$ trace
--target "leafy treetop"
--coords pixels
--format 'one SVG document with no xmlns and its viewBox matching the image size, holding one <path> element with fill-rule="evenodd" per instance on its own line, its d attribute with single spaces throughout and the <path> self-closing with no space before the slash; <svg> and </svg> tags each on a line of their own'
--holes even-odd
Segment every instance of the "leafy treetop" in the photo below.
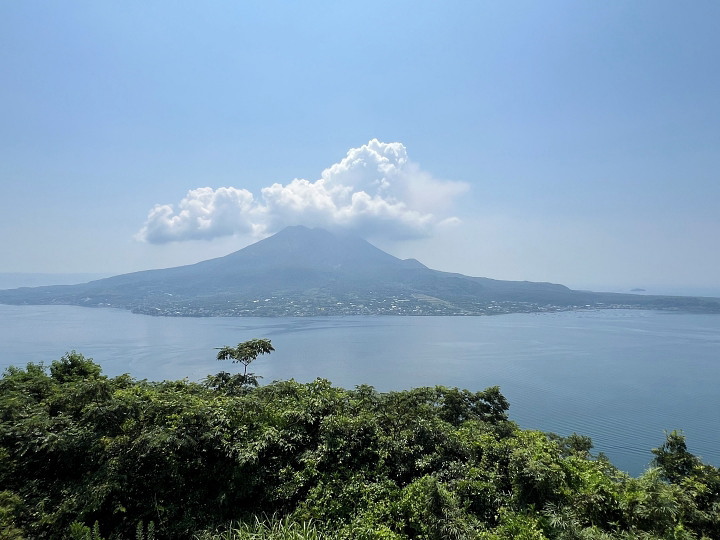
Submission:
<svg viewBox="0 0 720 540">
<path fill-rule="evenodd" d="M 219 373 L 214 379 L 211 377 L 206 380 L 210 387 L 215 387 L 219 388 L 224 387 L 229 390 L 231 386 L 237 390 L 253 386 L 257 387 L 260 376 L 247 372 L 248 365 L 258 357 L 263 354 L 268 354 L 275 350 L 269 339 L 260 339 L 256 338 L 245 342 L 240 343 L 235 347 L 226 346 L 219 349 L 217 356 L 217 360 L 230 360 L 234 363 L 240 363 L 244 365 L 244 370 L 242 374 L 231 376 L 227 373 L 223 372 Z"/>
</svg>

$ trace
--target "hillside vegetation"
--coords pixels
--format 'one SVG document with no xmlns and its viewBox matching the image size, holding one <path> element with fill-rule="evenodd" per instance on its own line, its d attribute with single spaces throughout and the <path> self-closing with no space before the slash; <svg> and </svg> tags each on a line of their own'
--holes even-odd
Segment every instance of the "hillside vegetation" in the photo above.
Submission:
<svg viewBox="0 0 720 540">
<path fill-rule="evenodd" d="M 576 434 L 565 438 L 521 428 L 507 418 L 509 404 L 496 386 L 479 392 L 440 387 L 381 393 L 366 385 L 348 391 L 321 379 L 304 384 L 291 380 L 256 386 L 257 377 L 250 373 L 214 375 L 199 383 L 180 381 L 149 382 L 128 376 L 106 377 L 93 361 L 73 351 L 48 367 L 36 364 L 7 369 L 0 382 L 0 538 L 129 538 L 466 539 L 669 539 L 720 538 L 720 471 L 688 453 L 682 435 L 672 432 L 655 452 L 655 466 L 636 479 L 626 475 L 601 456 L 592 456 L 590 439 Z M 224 347 L 218 355 L 247 364 L 270 343 L 255 339 L 236 348 Z"/>
</svg>

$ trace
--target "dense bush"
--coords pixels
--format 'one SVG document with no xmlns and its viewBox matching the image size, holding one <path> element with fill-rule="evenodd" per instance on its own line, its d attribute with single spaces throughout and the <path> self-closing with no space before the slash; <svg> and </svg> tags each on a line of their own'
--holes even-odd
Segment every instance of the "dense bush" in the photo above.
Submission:
<svg viewBox="0 0 720 540">
<path fill-rule="evenodd" d="M 105 378 L 96 364 L 73 351 L 47 368 L 36 364 L 6 370 L 0 386 L 0 538 L 166 538 L 491 539 L 720 538 L 720 472 L 687 453 L 682 436 L 673 432 L 655 453 L 657 467 L 634 479 L 619 471 L 605 459 L 590 456 L 590 439 L 575 434 L 566 438 L 520 429 L 507 418 L 508 403 L 496 387 L 477 392 L 440 387 L 381 393 L 365 385 L 346 391 L 320 379 L 308 384 L 284 380 L 258 387 L 222 377 L 208 378 L 205 385 L 184 381 L 149 382 L 124 376 Z"/>
</svg>

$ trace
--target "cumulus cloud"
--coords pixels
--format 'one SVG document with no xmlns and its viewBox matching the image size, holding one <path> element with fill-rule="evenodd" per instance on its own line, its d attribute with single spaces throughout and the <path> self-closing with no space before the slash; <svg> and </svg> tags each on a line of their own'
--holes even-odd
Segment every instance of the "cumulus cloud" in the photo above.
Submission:
<svg viewBox="0 0 720 540">
<path fill-rule="evenodd" d="M 458 220 L 446 215 L 456 197 L 467 189 L 466 183 L 438 180 L 408 159 L 406 148 L 400 143 L 384 143 L 374 139 L 367 144 L 350 150 L 345 158 L 324 170 L 318 180 L 295 179 L 286 184 L 277 183 L 261 189 L 259 199 L 247 190 L 228 187 L 214 189 L 207 187 L 190 190 L 176 207 L 169 205 L 156 205 L 150 212 L 144 226 L 137 236 L 141 240 L 154 243 L 199 239 L 208 239 L 236 234 L 251 234 L 258 237 L 273 233 L 289 225 L 302 225 L 354 232 L 361 236 L 400 239 L 428 236 L 435 228 Z"/>
<path fill-rule="evenodd" d="M 208 187 L 193 189 L 181 200 L 176 210 L 172 205 L 156 205 L 149 213 L 146 223 L 138 234 L 139 239 L 152 243 L 164 243 L 174 241 L 208 239 L 240 233 L 254 232 L 256 225 L 253 221 L 253 215 L 257 213 L 257 207 L 252 194 L 248 190 L 229 187 L 222 187 L 215 190 Z"/>
</svg>

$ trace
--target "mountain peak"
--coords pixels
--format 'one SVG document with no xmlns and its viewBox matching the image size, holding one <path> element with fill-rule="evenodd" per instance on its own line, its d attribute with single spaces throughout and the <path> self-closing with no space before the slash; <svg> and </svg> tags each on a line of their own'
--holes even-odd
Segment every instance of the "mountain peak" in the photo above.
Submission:
<svg viewBox="0 0 720 540">
<path fill-rule="evenodd" d="M 377 248 L 361 238 L 300 226 L 286 228 L 274 235 L 226 256 L 186 266 L 125 274 L 78 285 L 51 286 L 0 291 L 0 303 L 19 304 L 60 304 L 119 307 L 154 315 L 241 316 L 297 316 L 338 314 L 471 315 L 586 308 L 590 307 L 636 307 L 684 310 L 713 313 L 720 313 L 720 302 L 716 299 L 660 297 L 572 291 L 564 286 L 545 283 L 513 282 L 479 278 L 432 270 L 413 259 L 401 260 Z"/>
<path fill-rule="evenodd" d="M 276 268 L 280 267 L 309 269 L 326 271 L 342 268 L 366 269 L 370 267 L 379 267 L 398 266 L 402 264 L 401 260 L 377 248 L 365 240 L 355 236 L 332 233 L 324 229 L 301 226 L 287 227 L 276 234 L 220 259 L 226 261 L 231 260 L 248 264 L 260 264 L 264 266 Z"/>
</svg>

